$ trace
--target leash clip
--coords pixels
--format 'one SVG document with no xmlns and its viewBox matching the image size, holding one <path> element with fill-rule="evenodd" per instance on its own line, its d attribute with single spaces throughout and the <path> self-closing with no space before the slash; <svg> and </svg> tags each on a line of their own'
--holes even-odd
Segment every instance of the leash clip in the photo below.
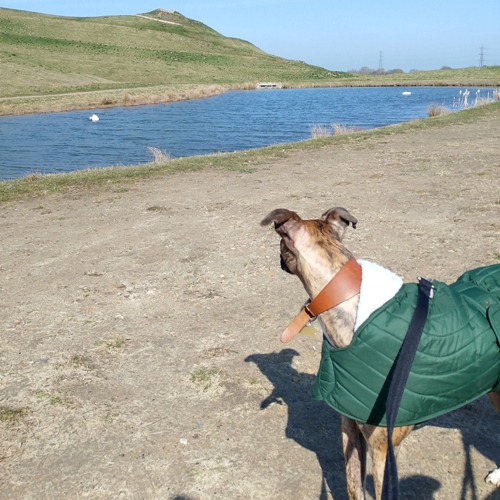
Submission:
<svg viewBox="0 0 500 500">
<path fill-rule="evenodd" d="M 431 300 L 434 296 L 434 292 L 435 288 L 432 284 L 432 279 L 428 279 L 420 277 L 418 277 L 419 285 L 419 287 Z"/>
</svg>

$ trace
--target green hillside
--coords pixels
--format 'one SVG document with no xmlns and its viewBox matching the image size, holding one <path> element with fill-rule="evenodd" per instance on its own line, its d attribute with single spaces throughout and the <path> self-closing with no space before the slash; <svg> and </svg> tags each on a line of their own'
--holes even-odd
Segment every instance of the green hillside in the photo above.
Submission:
<svg viewBox="0 0 500 500">
<path fill-rule="evenodd" d="M 227 85 L 261 81 L 308 82 L 330 81 L 345 77 L 345 73 L 333 72 L 297 61 L 292 61 L 269 55 L 246 41 L 225 37 L 202 23 L 187 18 L 176 12 L 169 12 L 159 9 L 141 16 L 127 16 L 84 18 L 64 17 L 0 8 L 0 97 L 34 94 L 144 86 L 164 84 L 207 84 L 222 83 Z"/>
</svg>

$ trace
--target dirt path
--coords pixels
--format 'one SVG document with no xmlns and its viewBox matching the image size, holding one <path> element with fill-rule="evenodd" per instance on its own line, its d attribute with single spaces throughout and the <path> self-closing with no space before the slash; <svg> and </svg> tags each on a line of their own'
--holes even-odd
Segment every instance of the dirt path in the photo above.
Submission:
<svg viewBox="0 0 500 500">
<path fill-rule="evenodd" d="M 312 218 L 334 205 L 346 206 L 359 220 L 358 229 L 347 234 L 347 245 L 359 256 L 379 262 L 413 282 L 418 274 L 451 282 L 467 269 L 500 261 L 500 121 L 497 116 L 473 124 L 400 134 L 290 154 L 286 158 L 258 166 L 254 173 L 210 171 L 175 175 L 140 183 L 11 203 L 0 208 L 0 328 L 0 498 L 13 499 L 131 498 L 136 499 L 345 499 L 345 485 L 339 436 L 339 417 L 323 404 L 312 401 L 310 390 L 319 362 L 320 338 L 300 337 L 285 349 L 277 336 L 306 298 L 297 280 L 279 270 L 278 241 L 273 231 L 259 228 L 259 221 L 272 209 L 284 206 Z M 476 403 L 419 427 L 406 442 L 399 457 L 403 499 L 500 499 L 482 477 L 500 461 L 500 419 L 483 398 Z"/>
</svg>

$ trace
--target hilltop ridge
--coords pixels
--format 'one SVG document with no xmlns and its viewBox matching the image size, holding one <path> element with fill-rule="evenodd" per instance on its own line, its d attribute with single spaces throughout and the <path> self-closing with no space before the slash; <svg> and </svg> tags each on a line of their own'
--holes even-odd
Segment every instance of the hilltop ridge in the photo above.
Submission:
<svg viewBox="0 0 500 500">
<path fill-rule="evenodd" d="M 289 82 L 330 81 L 348 75 L 297 61 L 292 61 L 268 54 L 248 41 L 226 37 L 201 22 L 187 18 L 178 12 L 161 9 L 133 16 L 113 16 L 82 18 L 57 16 L 10 9 L 0 8 L 0 61 L 2 68 L 0 75 L 0 97 L 36 94 L 106 89 L 167 84 L 223 84 L 227 85 L 270 80 Z"/>
</svg>

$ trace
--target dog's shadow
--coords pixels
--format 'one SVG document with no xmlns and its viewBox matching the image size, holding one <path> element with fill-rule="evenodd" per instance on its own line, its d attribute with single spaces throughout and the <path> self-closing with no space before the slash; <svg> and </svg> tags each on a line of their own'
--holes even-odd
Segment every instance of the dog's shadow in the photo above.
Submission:
<svg viewBox="0 0 500 500">
<path fill-rule="evenodd" d="M 328 489 L 335 500 L 346 498 L 346 482 L 340 430 L 341 422 L 340 416 L 324 403 L 312 400 L 311 392 L 316 376 L 300 372 L 293 367 L 293 359 L 300 354 L 292 349 L 283 349 L 280 353 L 256 354 L 248 356 L 245 361 L 255 363 L 260 370 L 274 386 L 272 393 L 261 402 L 260 408 L 263 412 L 272 404 L 286 405 L 288 409 L 288 420 L 286 430 L 286 437 L 292 439 L 301 446 L 315 453 L 322 472 L 322 485 L 319 500 L 328 500 Z M 427 476 L 415 475 L 401 480 L 400 489 L 402 498 L 421 498 L 432 499 L 435 492 L 440 488 L 441 484 L 436 480 Z M 471 466 L 469 469 L 470 449 L 474 436 L 466 429 L 462 435 L 467 458 L 467 465 L 464 474 L 462 494 L 461 499 L 472 493 L 472 498 L 476 498 L 475 493 L 475 482 Z M 367 489 L 374 498 L 373 483 L 370 476 L 367 481 Z M 436 424 L 448 428 L 448 420 L 443 420 Z M 493 449 L 478 450 L 488 456 Z"/>
<path fill-rule="evenodd" d="M 471 498 L 475 500 L 479 498 L 477 484 L 482 482 L 489 470 L 480 470 L 480 478 L 474 472 L 473 465 L 473 449 L 496 464 L 500 466 L 500 448 L 497 443 L 500 435 L 500 416 L 486 396 L 485 396 L 459 409 L 432 420 L 417 427 L 417 429 L 429 425 L 446 429 L 458 429 L 460 432 L 465 462 L 463 474 L 461 480 L 461 489 L 460 500 Z M 500 491 L 494 489 L 485 499 L 500 498 Z"/>
<path fill-rule="evenodd" d="M 292 439 L 305 448 L 315 453 L 321 468 L 323 476 L 321 500 L 328 498 L 326 488 L 331 490 L 334 498 L 343 498 L 346 487 L 340 430 L 340 417 L 325 404 L 312 400 L 311 391 L 315 376 L 297 371 L 293 366 L 293 358 L 300 355 L 294 349 L 285 349 L 278 353 L 256 354 L 247 357 L 245 361 L 255 363 L 261 371 L 274 386 L 272 393 L 261 402 L 260 408 L 264 411 L 272 404 L 286 405 L 288 409 L 288 420 L 286 430 L 286 437 Z"/>
</svg>

